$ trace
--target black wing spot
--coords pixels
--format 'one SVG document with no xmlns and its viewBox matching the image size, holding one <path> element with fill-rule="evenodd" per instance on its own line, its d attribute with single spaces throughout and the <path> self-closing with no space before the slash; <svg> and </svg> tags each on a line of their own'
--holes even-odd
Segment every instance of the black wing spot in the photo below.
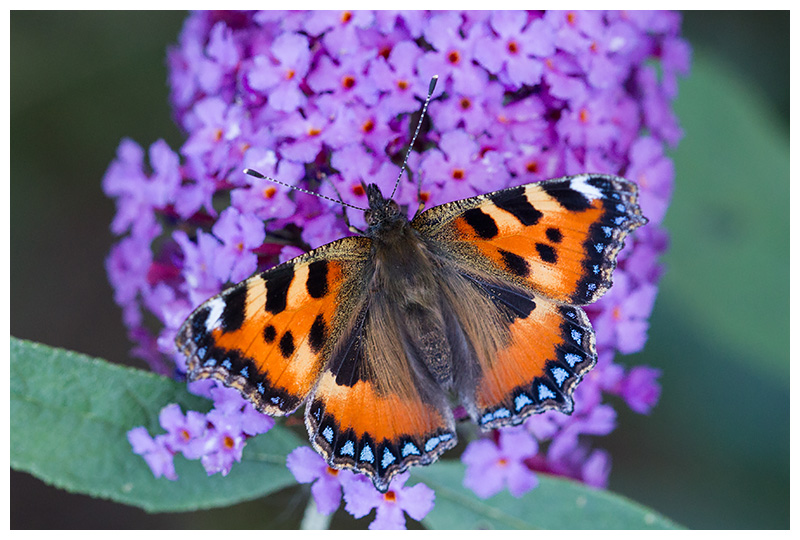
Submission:
<svg viewBox="0 0 800 540">
<path fill-rule="evenodd" d="M 541 259 L 545 262 L 555 264 L 557 261 L 557 254 L 554 248 L 546 244 L 536 243 L 535 247 Z"/>
<path fill-rule="evenodd" d="M 264 339 L 267 344 L 272 344 L 275 340 L 277 336 L 276 330 L 274 326 L 270 324 L 265 327 L 263 331 L 263 335 Z"/>
<path fill-rule="evenodd" d="M 498 251 L 503 259 L 503 262 L 507 270 L 516 275 L 522 277 L 528 277 L 530 274 L 530 265 L 524 258 L 514 253 L 499 249 Z"/>
<path fill-rule="evenodd" d="M 546 235 L 549 240 L 554 243 L 560 243 L 563 238 L 562 232 L 557 228 L 551 227 L 546 230 Z"/>
<path fill-rule="evenodd" d="M 503 191 L 491 198 L 492 202 L 498 207 L 514 215 L 519 222 L 525 226 L 531 226 L 537 224 L 543 216 L 542 212 L 534 208 L 527 199 L 524 188 L 522 186 Z"/>
<path fill-rule="evenodd" d="M 562 180 L 553 182 L 543 182 L 540 184 L 546 193 L 555 199 L 566 210 L 575 212 L 580 211 L 584 211 L 591 208 L 591 201 L 578 191 L 571 188 L 571 180 Z"/>
<path fill-rule="evenodd" d="M 500 234 L 496 223 L 493 218 L 478 208 L 474 208 L 464 212 L 463 216 L 468 225 L 473 229 L 480 238 L 485 239 L 490 239 Z"/>
<path fill-rule="evenodd" d="M 225 304 L 221 318 L 223 332 L 232 332 L 238 330 L 243 324 L 245 317 L 245 311 L 247 295 L 247 289 L 246 282 L 243 282 L 226 292 L 222 297 Z"/>
<path fill-rule="evenodd" d="M 315 319 L 311 327 L 309 335 L 309 346 L 314 354 L 318 354 L 324 345 L 327 338 L 328 330 L 323 316 L 320 313 Z"/>
<path fill-rule="evenodd" d="M 324 297 L 328 292 L 328 260 L 319 260 L 309 264 L 309 271 L 306 286 L 308 292 L 312 298 L 318 299 Z"/>
<path fill-rule="evenodd" d="M 200 309 L 193 315 L 191 325 L 191 334 L 192 338 L 195 342 L 199 342 L 204 336 L 208 335 L 207 326 L 208 318 L 210 314 L 210 308 L 205 307 Z"/>
<path fill-rule="evenodd" d="M 283 358 L 287 359 L 291 357 L 295 350 L 295 348 L 293 336 L 290 330 L 287 330 L 283 335 L 280 340 L 279 345 L 280 352 Z"/>
<path fill-rule="evenodd" d="M 267 290 L 265 306 L 266 311 L 276 314 L 283 312 L 286 308 L 288 291 L 295 274 L 293 268 L 287 265 L 261 274 L 262 279 L 264 279 Z"/>
<path fill-rule="evenodd" d="M 536 304 L 534 300 L 530 295 L 518 290 L 500 284 L 483 281 L 468 274 L 460 274 L 465 278 L 471 282 L 486 295 L 499 308 L 509 315 L 509 322 L 512 323 L 517 319 L 527 319 L 536 308 Z"/>
</svg>

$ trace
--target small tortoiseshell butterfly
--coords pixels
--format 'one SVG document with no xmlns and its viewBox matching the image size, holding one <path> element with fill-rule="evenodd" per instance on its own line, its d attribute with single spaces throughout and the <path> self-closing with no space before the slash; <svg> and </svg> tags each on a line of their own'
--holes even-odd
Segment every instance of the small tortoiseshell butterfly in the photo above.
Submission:
<svg viewBox="0 0 800 540">
<path fill-rule="evenodd" d="M 599 174 L 585 174 L 518 186 L 418 211 L 411 222 L 395 201 L 384 197 L 375 183 L 366 187 L 369 204 L 364 235 L 345 237 L 247 279 L 205 302 L 191 314 L 178 333 L 177 347 L 188 356 L 188 380 L 214 378 L 240 391 L 263 414 L 288 415 L 306 402 L 305 422 L 312 445 L 333 467 L 354 469 L 370 476 L 377 489 L 386 492 L 392 477 L 413 465 L 428 465 L 457 443 L 451 400 L 463 405 L 473 420 L 484 430 L 520 423 L 527 416 L 550 409 L 571 413 L 573 388 L 596 362 L 595 338 L 588 318 L 579 306 L 596 301 L 611 285 L 611 275 L 626 234 L 646 222 L 638 205 L 636 186 L 623 178 Z"/>
</svg>

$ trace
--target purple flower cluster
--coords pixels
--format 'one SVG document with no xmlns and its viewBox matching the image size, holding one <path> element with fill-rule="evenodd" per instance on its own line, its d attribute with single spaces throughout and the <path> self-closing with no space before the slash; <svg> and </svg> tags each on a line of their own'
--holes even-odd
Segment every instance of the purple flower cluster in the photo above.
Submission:
<svg viewBox="0 0 800 540">
<path fill-rule="evenodd" d="M 404 512 L 418 521 L 424 518 L 433 507 L 435 496 L 433 490 L 421 483 L 408 487 L 404 486 L 409 477 L 408 473 L 401 474 L 393 479 L 390 489 L 385 493 L 378 492 L 370 480 L 362 475 L 355 474 L 347 470 L 339 470 L 331 468 L 322 457 L 308 447 L 303 446 L 296 449 L 287 456 L 288 467 L 299 483 L 312 483 L 311 490 L 319 512 L 324 515 L 329 515 L 336 511 L 344 497 L 346 510 L 358 519 L 365 516 L 376 508 L 376 519 L 369 525 L 369 529 L 405 529 Z"/>
<path fill-rule="evenodd" d="M 587 310 L 596 328 L 599 362 L 575 392 L 575 412 L 571 416 L 550 412 L 530 418 L 522 427 L 471 443 L 462 457 L 467 467 L 465 483 L 481 496 L 490 496 L 506 484 L 518 496 L 537 484 L 531 471 L 544 470 L 604 487 L 611 466 L 608 454 L 589 445 L 589 435 L 606 435 L 615 428 L 615 410 L 603 399 L 617 394 L 636 412 L 647 413 L 659 399 L 658 371 L 647 367 L 624 368 L 614 355 L 642 350 L 662 268 L 657 260 L 669 241 L 660 225 L 670 200 L 675 171 L 664 149 L 677 143 L 682 134 L 670 105 L 677 92 L 677 76 L 689 71 L 689 47 L 679 36 L 680 16 L 669 12 L 519 12 L 320 11 L 314 12 L 200 12 L 189 15 L 177 46 L 169 51 L 170 87 L 175 119 L 188 136 L 177 152 L 160 140 L 149 147 L 147 164 L 141 146 L 124 139 L 103 180 L 104 191 L 118 204 L 111 230 L 120 237 L 107 259 L 107 270 L 136 354 L 161 373 L 184 372 L 186 363 L 173 344 L 177 329 L 193 308 L 225 287 L 275 263 L 348 234 L 337 205 L 241 173 L 246 166 L 284 182 L 336 198 L 334 186 L 348 204 L 368 206 L 361 181 L 374 182 L 390 193 L 410 137 L 411 122 L 433 74 L 440 76 L 429 120 L 409 161 L 410 178 L 404 177 L 394 198 L 413 212 L 417 206 L 416 180 L 421 178 L 421 197 L 429 206 L 542 179 L 591 171 L 622 175 L 639 184 L 642 210 L 651 223 L 635 232 L 620 255 L 613 290 Z M 174 477 L 170 456 L 178 451 L 202 459 L 208 470 L 226 472 L 249 434 L 250 410 L 238 396 L 226 396 L 205 419 L 167 407 L 160 420 L 168 433 L 152 438 L 139 428 L 130 433 L 131 442 L 157 474 Z M 378 525 L 402 525 L 402 509 L 418 520 L 424 513 L 403 506 L 399 487 L 391 507 L 378 505 Z M 329 487 L 312 487 L 318 506 L 326 511 L 340 503 Z M 365 515 L 366 498 L 352 503 L 345 488 L 346 502 L 356 515 Z M 353 226 L 364 226 L 363 216 L 349 214 Z M 310 476 L 289 462 L 299 481 Z M 315 486 L 331 484 L 321 472 Z M 234 409 L 241 419 L 227 418 Z"/>
<path fill-rule="evenodd" d="M 172 480 L 177 480 L 173 459 L 175 454 L 181 453 L 188 459 L 194 460 L 199 459 L 209 475 L 217 473 L 227 475 L 234 463 L 241 460 L 243 447 L 247 438 L 270 431 L 275 422 L 271 417 L 261 414 L 249 403 L 243 400 L 237 390 L 217 386 L 209 381 L 191 382 L 193 392 L 213 399 L 214 407 L 207 415 L 191 410 L 184 415 L 177 404 L 171 404 L 163 408 L 159 416 L 159 423 L 166 433 L 151 438 L 145 427 L 137 427 L 128 432 L 128 439 L 135 453 L 143 456 L 156 477 L 163 476 Z"/>
</svg>

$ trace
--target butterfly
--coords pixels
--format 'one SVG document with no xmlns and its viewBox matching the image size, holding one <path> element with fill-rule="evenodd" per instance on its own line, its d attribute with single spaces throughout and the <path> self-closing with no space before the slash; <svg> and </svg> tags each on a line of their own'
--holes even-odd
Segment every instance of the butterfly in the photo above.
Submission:
<svg viewBox="0 0 800 540">
<path fill-rule="evenodd" d="M 458 442 L 452 404 L 460 404 L 483 430 L 518 424 L 532 414 L 554 409 L 570 414 L 574 387 L 596 362 L 595 340 L 590 321 L 580 306 L 596 301 L 609 289 L 618 253 L 627 234 L 646 222 L 637 203 L 637 186 L 619 176 L 584 174 L 517 186 L 418 211 L 411 221 L 394 199 L 384 197 L 376 184 L 366 186 L 368 204 L 363 235 L 345 237 L 257 274 L 211 298 L 193 312 L 179 330 L 175 343 L 186 355 L 188 380 L 212 378 L 240 391 L 259 411 L 271 415 L 289 415 L 305 403 L 305 424 L 312 445 L 332 467 L 352 469 L 370 476 L 377 490 L 386 492 L 393 477 L 413 465 L 429 465 Z"/>
</svg>

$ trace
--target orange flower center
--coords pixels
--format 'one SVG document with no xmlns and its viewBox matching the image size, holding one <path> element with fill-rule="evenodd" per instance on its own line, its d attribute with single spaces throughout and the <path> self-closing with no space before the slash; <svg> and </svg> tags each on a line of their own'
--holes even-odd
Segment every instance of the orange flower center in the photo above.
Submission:
<svg viewBox="0 0 800 540">
<path fill-rule="evenodd" d="M 371 133 L 374 129 L 375 125 L 374 120 L 370 119 L 366 121 L 365 121 L 363 125 L 362 126 L 362 131 L 366 133 Z"/>
<path fill-rule="evenodd" d="M 308 135 L 312 137 L 317 136 L 321 133 L 321 130 L 317 128 L 310 128 L 308 131 Z"/>
<path fill-rule="evenodd" d="M 225 448 L 229 450 L 234 448 L 235 444 L 233 439 L 229 436 L 225 436 L 223 440 L 223 444 Z"/>
<path fill-rule="evenodd" d="M 586 108 L 582 108 L 579 113 L 579 119 L 581 123 L 587 123 L 589 120 L 589 113 L 587 109 Z"/>
<path fill-rule="evenodd" d="M 329 466 L 328 465 L 326 473 L 332 476 L 336 476 L 339 474 L 339 470 L 333 468 Z"/>
<path fill-rule="evenodd" d="M 295 70 L 291 69 L 288 69 L 285 74 L 285 78 L 286 80 L 290 80 L 294 78 L 295 74 Z"/>
<path fill-rule="evenodd" d="M 342 87 L 346 89 L 350 89 L 354 87 L 356 83 L 356 79 L 352 76 L 348 75 L 342 78 Z"/>
<path fill-rule="evenodd" d="M 454 169 L 452 173 L 452 175 L 453 179 L 457 180 L 461 180 L 465 177 L 465 173 L 463 169 Z"/>
<path fill-rule="evenodd" d="M 537 161 L 532 161 L 527 163 L 526 168 L 527 172 L 531 173 L 535 173 L 539 171 L 539 166 Z"/>
<path fill-rule="evenodd" d="M 402 80 L 397 82 L 397 87 L 401 90 L 405 90 L 408 88 L 409 84 L 406 80 Z"/>
<path fill-rule="evenodd" d="M 272 199 L 275 195 L 277 191 L 276 187 L 272 186 L 268 186 L 268 187 L 264 189 L 263 194 L 266 199 Z"/>
<path fill-rule="evenodd" d="M 343 12 L 341 18 L 341 22 L 346 24 L 347 23 L 352 19 L 352 12 L 348 11 L 344 11 L 346 12 Z"/>
<path fill-rule="evenodd" d="M 517 54 L 519 50 L 518 44 L 513 40 L 512 40 L 508 42 L 507 47 L 508 52 L 512 54 Z"/>
<path fill-rule="evenodd" d="M 458 51 L 452 51 L 448 54 L 447 58 L 450 63 L 455 65 L 459 63 L 460 61 L 460 55 Z"/>
<path fill-rule="evenodd" d="M 461 109 L 464 110 L 469 110 L 471 107 L 471 101 L 468 97 L 464 97 L 460 99 L 459 104 Z"/>
<path fill-rule="evenodd" d="M 396 495 L 394 491 L 390 490 L 384 494 L 384 498 L 387 502 L 391 502 L 392 503 L 396 501 Z"/>
<path fill-rule="evenodd" d="M 352 192 L 357 196 L 362 197 L 365 193 L 365 192 L 362 185 L 358 184 L 359 185 L 354 185 L 352 188 Z"/>
</svg>

